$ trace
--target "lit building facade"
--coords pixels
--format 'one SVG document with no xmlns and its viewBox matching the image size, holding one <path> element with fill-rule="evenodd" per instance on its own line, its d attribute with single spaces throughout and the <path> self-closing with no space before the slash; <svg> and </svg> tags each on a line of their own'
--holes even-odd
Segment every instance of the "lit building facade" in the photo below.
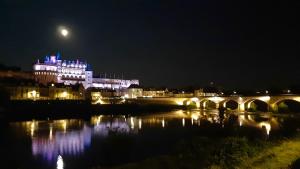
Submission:
<svg viewBox="0 0 300 169">
<path fill-rule="evenodd" d="M 50 86 L 40 86 L 36 84 L 35 85 L 25 84 L 26 85 L 21 85 L 11 86 L 8 88 L 10 95 L 10 100 L 84 100 L 85 98 L 84 92 L 84 88 L 82 86 L 78 85 L 69 86 L 55 85 L 54 84 Z"/>
<path fill-rule="evenodd" d="M 39 86 L 33 85 L 28 85 L 24 86 L 20 85 L 19 86 L 9 87 L 10 96 L 10 100 L 39 100 L 41 98 L 40 95 L 40 90 Z"/>
<path fill-rule="evenodd" d="M 143 97 L 166 97 L 170 96 L 167 94 L 169 94 L 168 90 L 164 90 L 148 89 L 144 89 L 143 92 Z"/>
<path fill-rule="evenodd" d="M 83 84 L 85 89 L 92 87 L 96 88 L 111 89 L 115 90 L 120 89 L 128 88 L 132 84 L 139 84 L 138 80 L 111 79 L 109 78 L 99 78 L 93 77 L 93 72 L 90 65 L 83 61 L 75 60 L 77 61 L 72 61 L 62 60 L 59 53 L 55 56 L 46 56 L 43 62 L 37 61 L 33 66 L 34 73 L 36 80 L 43 84 L 54 83 L 62 83 L 66 85 Z"/>
<path fill-rule="evenodd" d="M 134 84 L 132 85 L 128 88 L 125 90 L 124 95 L 125 98 L 134 98 L 143 97 L 143 89 L 139 86 Z"/>
</svg>

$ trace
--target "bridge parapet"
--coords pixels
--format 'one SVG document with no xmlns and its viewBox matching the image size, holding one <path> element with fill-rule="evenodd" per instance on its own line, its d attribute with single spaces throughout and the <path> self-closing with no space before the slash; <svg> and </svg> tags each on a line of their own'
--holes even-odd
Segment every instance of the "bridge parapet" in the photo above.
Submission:
<svg viewBox="0 0 300 169">
<path fill-rule="evenodd" d="M 272 108 L 273 107 L 280 102 L 286 100 L 291 100 L 296 101 L 300 103 L 300 95 L 285 95 L 271 96 L 267 95 L 265 96 L 227 96 L 217 97 L 219 96 L 211 97 L 199 97 L 199 101 L 204 103 L 205 105 L 205 101 L 209 100 L 210 101 L 214 102 L 215 104 L 220 105 L 226 108 L 226 103 L 229 101 L 233 101 L 237 103 L 238 105 L 238 110 L 243 111 L 245 111 L 245 108 L 249 108 L 251 103 L 256 100 L 262 101 Z"/>
<path fill-rule="evenodd" d="M 285 95 L 271 96 L 268 95 L 264 96 L 212 96 L 190 97 L 181 97 L 183 98 L 175 97 L 170 97 L 148 98 L 142 98 L 132 99 L 133 102 L 144 104 L 143 103 L 163 104 L 176 105 L 182 105 L 187 106 L 192 105 L 190 104 L 196 105 L 197 108 L 207 108 L 207 106 L 209 102 L 213 102 L 215 104 L 215 108 L 219 108 L 221 106 L 225 108 L 227 108 L 227 102 L 232 101 L 236 102 L 238 106 L 237 110 L 241 111 L 245 111 L 245 110 L 250 108 L 252 102 L 256 100 L 261 101 L 267 104 L 269 108 L 273 109 L 279 103 L 285 100 L 291 100 L 296 101 L 300 103 L 300 95 Z M 95 104 L 99 103 L 100 104 L 110 104 L 104 99 L 100 99 L 96 100 Z"/>
</svg>

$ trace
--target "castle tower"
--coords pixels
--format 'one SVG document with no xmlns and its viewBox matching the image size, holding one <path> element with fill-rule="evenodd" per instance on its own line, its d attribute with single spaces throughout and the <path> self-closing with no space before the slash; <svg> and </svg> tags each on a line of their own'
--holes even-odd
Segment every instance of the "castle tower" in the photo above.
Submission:
<svg viewBox="0 0 300 169">
<path fill-rule="evenodd" d="M 61 78 L 62 74 L 61 76 L 62 70 L 62 65 L 61 54 L 58 52 L 57 51 L 56 58 L 57 72 L 57 82 L 62 82 L 61 80 L 62 76 Z"/>
<path fill-rule="evenodd" d="M 93 79 L 93 72 L 90 64 L 87 64 L 85 74 L 85 80 L 84 87 L 85 89 L 91 87 L 92 87 Z"/>
</svg>

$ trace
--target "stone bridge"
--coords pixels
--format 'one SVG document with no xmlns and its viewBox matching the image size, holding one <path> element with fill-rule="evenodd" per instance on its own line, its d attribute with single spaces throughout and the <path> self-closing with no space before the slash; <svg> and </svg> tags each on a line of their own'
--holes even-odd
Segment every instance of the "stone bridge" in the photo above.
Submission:
<svg viewBox="0 0 300 169">
<path fill-rule="evenodd" d="M 215 108 L 219 108 L 220 106 L 226 108 L 227 108 L 227 104 L 229 101 L 233 102 L 237 104 L 237 106 L 236 110 L 243 111 L 250 108 L 251 104 L 255 101 L 257 101 L 262 102 L 262 103 L 267 105 L 268 109 L 268 110 L 272 110 L 276 108 L 278 104 L 284 101 L 290 100 L 295 101 L 300 103 L 300 95 L 275 95 L 273 96 L 267 95 L 265 96 L 224 96 L 204 97 L 198 97 L 188 98 L 182 99 L 184 98 L 178 98 L 178 100 L 175 99 L 177 103 L 179 103 L 182 105 L 187 105 L 194 104 L 199 108 L 207 108 L 207 103 L 209 102 L 213 102 L 211 103 L 215 104 Z"/>
<path fill-rule="evenodd" d="M 209 108 L 209 105 L 214 104 L 214 108 L 224 107 L 225 108 L 229 108 L 228 104 L 229 102 L 233 103 L 237 106 L 231 110 L 243 111 L 248 110 L 253 102 L 259 102 L 267 107 L 267 111 L 271 111 L 276 109 L 279 103 L 289 100 L 295 101 L 300 104 L 300 95 L 276 95 L 254 96 L 242 96 L 234 95 L 232 96 L 224 96 L 202 97 L 160 97 L 146 98 L 142 97 L 133 99 L 126 99 L 130 103 L 147 104 L 153 104 L 176 105 L 186 105 L 184 106 L 194 105 L 198 108 L 205 109 Z M 94 100 L 93 104 L 117 104 L 124 103 L 125 99 L 99 99 Z"/>
</svg>

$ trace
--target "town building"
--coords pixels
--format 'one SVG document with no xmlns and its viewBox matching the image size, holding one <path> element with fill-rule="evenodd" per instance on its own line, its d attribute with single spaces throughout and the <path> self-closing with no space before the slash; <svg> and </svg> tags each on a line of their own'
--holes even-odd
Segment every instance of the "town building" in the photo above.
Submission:
<svg viewBox="0 0 300 169">
<path fill-rule="evenodd" d="M 167 89 L 163 90 L 165 89 L 158 89 L 150 88 L 146 88 L 148 89 L 144 89 L 143 92 L 143 97 L 168 97 L 168 91 Z"/>
<path fill-rule="evenodd" d="M 40 95 L 40 89 L 38 85 L 21 85 L 17 86 L 9 87 L 10 99 L 11 100 L 39 100 L 41 98 Z"/>
<path fill-rule="evenodd" d="M 134 85 L 130 85 L 127 89 L 125 89 L 124 93 L 124 97 L 127 98 L 134 98 L 143 97 L 143 90 L 139 85 L 133 84 Z"/>
<path fill-rule="evenodd" d="M 18 85 L 11 85 L 8 89 L 10 96 L 10 100 L 84 100 L 85 96 L 84 89 L 82 85 L 74 85 L 66 86 L 62 84 L 50 84 L 49 86 L 45 86 L 41 84 L 33 83 L 22 83 Z"/>
</svg>

